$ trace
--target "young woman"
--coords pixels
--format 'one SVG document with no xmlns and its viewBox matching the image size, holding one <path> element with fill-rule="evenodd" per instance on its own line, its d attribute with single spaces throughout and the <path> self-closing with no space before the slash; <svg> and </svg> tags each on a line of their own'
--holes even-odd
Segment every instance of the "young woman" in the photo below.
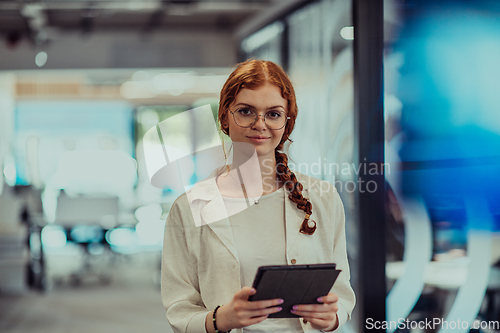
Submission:
<svg viewBox="0 0 500 333">
<path fill-rule="evenodd" d="M 346 252 L 344 209 L 339 196 L 332 184 L 289 170 L 287 155 L 282 151 L 292 132 L 298 112 L 294 90 L 288 77 L 280 67 L 269 61 L 251 60 L 240 64 L 230 75 L 221 92 L 218 117 L 222 131 L 229 136 L 234 144 L 233 163 L 239 155 L 248 157 L 244 149 L 235 148 L 239 144 L 250 146 L 254 149 L 256 160 L 245 165 L 255 166 L 247 180 L 257 175 L 258 181 L 242 182 L 241 168 L 236 168 L 234 163 L 226 168 L 215 172 L 213 177 L 195 186 L 176 200 L 169 213 L 166 224 L 162 264 L 162 297 L 168 320 L 175 332 L 306 332 L 336 331 L 349 319 L 355 303 L 355 297 L 349 281 L 350 275 Z M 318 300 L 320 304 L 311 305 L 297 304 L 292 311 L 301 318 L 267 319 L 269 314 L 281 311 L 281 299 L 249 302 L 248 297 L 256 292 L 251 286 L 258 267 L 263 265 L 310 264 L 315 263 L 336 263 L 341 272 L 331 292 Z M 260 196 L 244 187 L 259 182 Z M 247 209 L 231 209 L 243 205 Z"/>
</svg>

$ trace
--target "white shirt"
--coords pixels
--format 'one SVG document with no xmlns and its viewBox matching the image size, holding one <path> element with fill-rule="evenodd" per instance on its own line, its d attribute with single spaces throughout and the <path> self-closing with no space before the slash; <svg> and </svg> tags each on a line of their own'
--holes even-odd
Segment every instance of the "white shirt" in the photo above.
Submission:
<svg viewBox="0 0 500 333">
<path fill-rule="evenodd" d="M 241 287 L 253 285 L 253 281 L 259 266 L 270 265 L 286 265 L 285 207 L 285 192 L 283 187 L 276 191 L 261 197 L 257 201 L 249 197 L 249 200 L 253 205 L 244 210 L 229 217 L 237 253 L 240 264 L 240 273 Z M 243 328 L 243 332 L 254 333 L 267 332 L 300 333 L 304 332 L 298 318 L 269 318 L 260 323 Z M 231 198 L 223 197 L 228 213 L 234 205 L 238 206 L 245 203 L 246 198 Z"/>
</svg>

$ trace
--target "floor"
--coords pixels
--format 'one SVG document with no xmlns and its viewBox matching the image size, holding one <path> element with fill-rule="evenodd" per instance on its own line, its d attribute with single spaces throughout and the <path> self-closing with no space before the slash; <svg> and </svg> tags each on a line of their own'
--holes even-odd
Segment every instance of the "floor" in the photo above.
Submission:
<svg viewBox="0 0 500 333">
<path fill-rule="evenodd" d="M 158 268 L 159 254 L 143 254 L 120 259 L 111 266 L 109 270 L 110 281 L 104 283 L 95 276 L 89 275 L 83 278 L 77 286 L 61 275 L 48 274 L 51 278 L 50 289 L 44 293 L 28 292 L 22 295 L 0 295 L 0 332 L 5 333 L 61 333 L 65 332 L 78 333 L 100 332 L 115 333 L 156 332 L 171 333 L 172 331 L 166 319 L 160 296 Z"/>
</svg>

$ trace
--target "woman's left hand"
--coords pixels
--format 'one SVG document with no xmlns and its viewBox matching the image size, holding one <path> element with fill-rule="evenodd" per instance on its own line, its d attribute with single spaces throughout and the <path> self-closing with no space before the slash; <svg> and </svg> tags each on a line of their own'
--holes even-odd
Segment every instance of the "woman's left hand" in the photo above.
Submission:
<svg viewBox="0 0 500 333">
<path fill-rule="evenodd" d="M 309 304 L 295 305 L 291 312 L 301 317 L 310 322 L 312 327 L 319 330 L 332 331 L 338 327 L 338 319 L 337 315 L 338 307 L 337 303 L 338 299 L 337 295 L 333 293 L 329 293 L 328 295 L 318 298 L 318 302 L 323 304 Z"/>
</svg>

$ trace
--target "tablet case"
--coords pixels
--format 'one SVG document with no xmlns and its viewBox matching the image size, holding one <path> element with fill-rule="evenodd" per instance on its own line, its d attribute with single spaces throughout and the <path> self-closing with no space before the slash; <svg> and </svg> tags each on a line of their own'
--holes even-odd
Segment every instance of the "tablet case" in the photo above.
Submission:
<svg viewBox="0 0 500 333">
<path fill-rule="evenodd" d="M 253 285 L 257 292 L 248 298 L 251 301 L 264 300 L 278 298 L 282 298 L 285 302 L 280 305 L 283 309 L 279 312 L 271 314 L 267 318 L 297 318 L 300 317 L 290 312 L 294 305 L 305 304 L 319 304 L 317 298 L 328 294 L 339 274 L 341 270 L 337 270 L 335 264 L 314 264 L 310 265 L 302 265 L 262 266 L 258 269 Z"/>
</svg>

